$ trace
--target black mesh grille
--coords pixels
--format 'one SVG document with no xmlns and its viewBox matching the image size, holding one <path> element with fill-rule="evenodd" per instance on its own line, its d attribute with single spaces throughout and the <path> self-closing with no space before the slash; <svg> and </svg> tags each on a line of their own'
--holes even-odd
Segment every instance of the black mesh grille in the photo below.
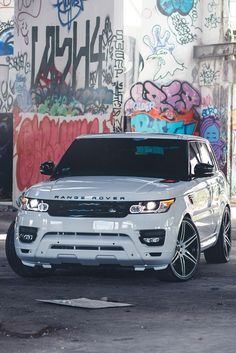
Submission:
<svg viewBox="0 0 236 353">
<path fill-rule="evenodd" d="M 132 202 L 107 202 L 99 201 L 101 202 L 93 201 L 72 201 L 48 200 L 46 201 L 49 206 L 48 212 L 50 216 L 65 217 L 90 217 L 94 218 L 98 217 L 111 218 L 122 218 L 128 215 L 130 206 L 134 203 Z"/>
</svg>

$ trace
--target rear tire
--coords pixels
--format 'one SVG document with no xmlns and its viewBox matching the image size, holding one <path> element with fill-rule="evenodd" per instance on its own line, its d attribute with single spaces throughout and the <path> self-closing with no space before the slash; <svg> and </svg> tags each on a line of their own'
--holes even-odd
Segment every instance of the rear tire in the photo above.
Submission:
<svg viewBox="0 0 236 353">
<path fill-rule="evenodd" d="M 227 263 L 229 260 L 231 248 L 231 229 L 230 208 L 226 207 L 223 214 L 222 219 L 221 225 L 218 237 L 216 244 L 212 247 L 204 251 L 204 253 L 205 259 L 207 263 Z"/>
<path fill-rule="evenodd" d="M 48 275 L 52 273 L 54 269 L 45 269 L 41 267 L 31 267 L 24 265 L 16 253 L 14 241 L 14 230 L 15 222 L 16 221 L 12 222 L 8 230 L 7 235 L 5 246 L 5 250 L 7 259 L 10 266 L 15 273 L 22 277 L 40 277 Z"/>
<path fill-rule="evenodd" d="M 186 281 L 192 278 L 197 272 L 200 260 L 200 241 L 198 232 L 194 224 L 189 217 L 184 217 L 184 218 L 181 224 L 177 240 L 176 248 L 174 256 L 171 262 L 165 270 L 158 271 L 158 276 L 160 280 L 167 281 Z"/>
</svg>

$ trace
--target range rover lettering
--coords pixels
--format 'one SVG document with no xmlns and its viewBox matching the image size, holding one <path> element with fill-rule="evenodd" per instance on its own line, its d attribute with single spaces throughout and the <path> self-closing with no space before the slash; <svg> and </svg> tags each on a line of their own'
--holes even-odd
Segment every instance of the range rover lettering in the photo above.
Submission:
<svg viewBox="0 0 236 353">
<path fill-rule="evenodd" d="M 92 265 L 116 265 L 132 267 L 136 270 L 154 269 L 161 280 L 187 281 L 196 274 L 199 264 L 201 251 L 203 252 L 207 263 L 221 263 L 228 262 L 231 248 L 231 233 L 230 206 L 227 194 L 227 182 L 219 168 L 214 154 L 208 141 L 199 137 L 183 135 L 122 133 L 122 134 L 102 134 L 77 137 L 56 166 L 51 160 L 44 163 L 40 166 L 41 173 L 50 176 L 48 180 L 31 187 L 22 194 L 18 201 L 19 210 L 15 221 L 9 228 L 6 243 L 6 254 L 10 265 L 15 272 L 22 276 L 37 276 L 51 272 L 59 266 L 69 264 Z"/>
</svg>

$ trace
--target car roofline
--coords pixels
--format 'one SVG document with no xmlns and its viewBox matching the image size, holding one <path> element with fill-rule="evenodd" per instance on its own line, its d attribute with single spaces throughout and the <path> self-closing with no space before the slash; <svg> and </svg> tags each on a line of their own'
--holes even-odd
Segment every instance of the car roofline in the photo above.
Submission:
<svg viewBox="0 0 236 353">
<path fill-rule="evenodd" d="M 85 135 L 80 135 L 75 139 L 80 139 L 103 138 L 107 139 L 112 138 L 132 138 L 151 139 L 149 138 L 158 139 L 164 139 L 192 141 L 202 141 L 207 142 L 209 141 L 204 138 L 199 136 L 191 135 L 177 134 L 157 133 L 146 133 L 130 132 L 122 133 L 100 133 Z"/>
</svg>

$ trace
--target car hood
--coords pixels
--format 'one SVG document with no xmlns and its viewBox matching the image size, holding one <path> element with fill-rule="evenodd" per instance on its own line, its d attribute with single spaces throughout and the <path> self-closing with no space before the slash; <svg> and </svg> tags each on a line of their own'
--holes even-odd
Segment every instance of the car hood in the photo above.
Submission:
<svg viewBox="0 0 236 353">
<path fill-rule="evenodd" d="M 107 177 L 102 177 L 69 177 L 43 182 L 32 187 L 26 192 L 26 196 L 34 198 L 38 198 L 48 200 L 83 200 L 116 201 L 150 200 L 178 197 L 176 196 L 183 194 L 186 187 L 186 181 L 180 181 L 176 182 L 170 181 L 164 181 L 161 179 L 134 177 L 117 177 L 113 176 Z"/>
</svg>

